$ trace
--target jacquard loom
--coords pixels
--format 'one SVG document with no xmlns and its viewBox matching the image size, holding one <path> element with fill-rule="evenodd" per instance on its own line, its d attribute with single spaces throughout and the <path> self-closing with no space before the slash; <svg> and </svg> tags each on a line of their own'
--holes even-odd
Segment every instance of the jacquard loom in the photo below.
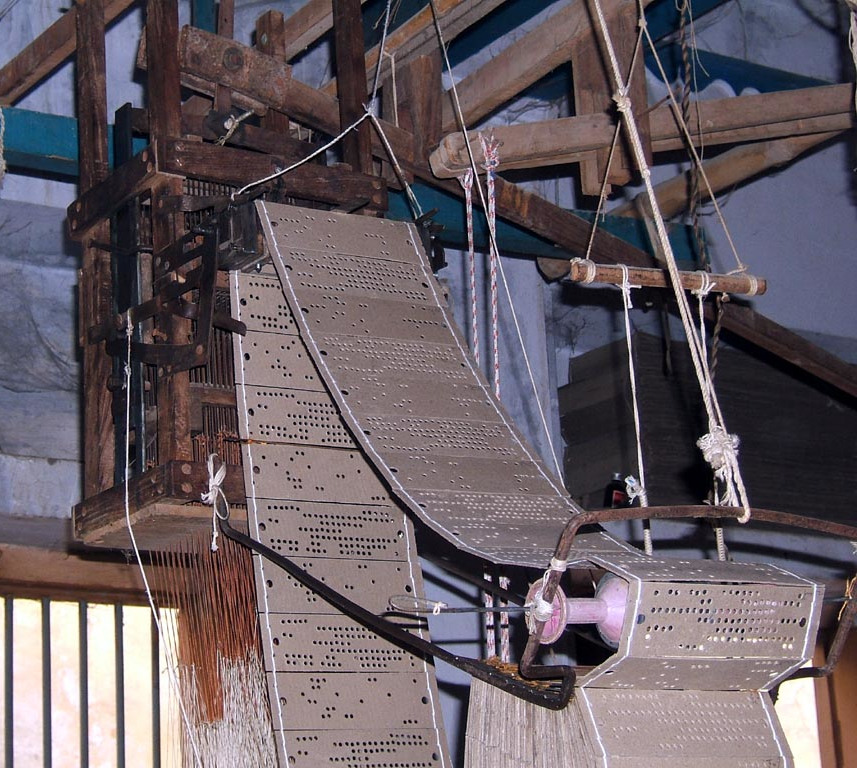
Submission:
<svg viewBox="0 0 857 768">
<path fill-rule="evenodd" d="M 180 30 L 175 0 L 150 0 L 138 64 L 148 70 L 149 108 L 117 114 L 118 168 L 108 174 L 104 45 L 105 3 L 89 0 L 76 4 L 79 109 L 93 120 L 81 123 L 81 195 L 68 211 L 70 233 L 83 244 L 79 333 L 84 350 L 86 498 L 74 511 L 75 536 L 88 545 L 153 552 L 153 567 L 172 573 L 168 602 L 178 607 L 178 687 L 185 694 L 186 764 L 325 765 L 431 768 L 451 765 L 433 660 L 448 662 L 472 677 L 465 758 L 469 766 L 785 766 L 793 763 L 769 693 L 790 676 L 827 673 L 830 667 L 797 672 L 813 655 L 824 595 L 820 585 L 773 565 L 668 558 L 647 554 L 598 526 L 611 520 L 744 517 L 857 538 L 848 526 L 738 505 L 634 507 L 596 512 L 582 509 L 517 429 L 467 348 L 434 270 L 439 266 L 431 214 L 399 222 L 385 218 L 389 187 L 461 173 L 467 134 L 451 134 L 441 143 L 440 62 L 433 57 L 416 58 L 398 77 L 411 99 L 385 99 L 385 120 L 369 114 L 359 1 L 333 0 L 339 99 L 290 78 L 282 16 L 269 12 L 257 24 L 257 50 L 231 40 L 230 3 L 220 3 L 220 35 L 190 27 Z M 524 609 L 510 619 L 527 639 L 514 665 L 465 657 L 430 640 L 416 529 L 530 586 Z M 590 225 L 497 176 L 493 199 L 500 215 L 583 255 Z M 595 663 L 573 665 L 550 651 L 569 625 L 596 638 L 602 653 Z M 644 268 L 647 254 L 600 230 L 591 241 L 597 258 Z M 298 163 L 327 147 L 299 137 L 292 122 L 342 140 L 344 164 Z M 583 25 L 577 63 L 601 50 L 606 33 L 578 7 L 564 23 Z M 588 153 L 582 178 L 591 191 L 611 168 L 602 146 Z M 543 270 L 628 283 L 630 272 L 611 276 L 588 261 Z M 636 6 L 612 3 L 607 11 L 614 31 L 635 18 Z M 760 292 L 756 277 L 715 276 L 736 292 Z M 832 650 L 834 659 L 857 609 L 848 602 Z M 591 90 L 608 99 L 613 86 L 589 66 Z M 659 268 L 632 274 L 635 281 L 669 282 Z M 654 141 L 646 128 L 634 140 L 650 156 Z M 522 598 L 511 589 L 487 585 L 498 599 Z M 148 134 L 148 147 L 134 154 L 133 138 Z M 626 184 L 631 172 L 613 170 L 612 183 Z M 697 278 L 684 272 L 670 277 L 674 285 Z M 618 57 L 636 67 L 630 45 Z"/>
</svg>

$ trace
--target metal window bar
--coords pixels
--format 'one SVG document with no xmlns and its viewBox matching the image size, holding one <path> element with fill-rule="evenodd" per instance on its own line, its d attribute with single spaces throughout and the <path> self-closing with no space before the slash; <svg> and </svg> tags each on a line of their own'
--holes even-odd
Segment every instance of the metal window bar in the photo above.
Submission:
<svg viewBox="0 0 857 768">
<path fill-rule="evenodd" d="M 61 737 L 55 726 L 60 722 L 52 714 L 53 706 L 61 703 L 53 700 L 52 672 L 55 666 L 54 652 L 61 652 L 60 632 L 77 639 L 79 687 L 76 703 L 79 728 L 78 748 L 81 768 L 89 768 L 91 761 L 90 738 L 98 716 L 90 710 L 90 671 L 98 673 L 98 665 L 90 666 L 90 632 L 99 630 L 89 627 L 91 604 L 85 600 L 77 600 L 77 626 L 66 627 L 64 621 L 51 622 L 53 601 L 46 596 L 34 603 L 31 599 L 24 615 L 32 611 L 40 612 L 41 626 L 34 624 L 32 631 L 40 632 L 40 640 L 33 639 L 41 648 L 41 659 L 35 667 L 33 685 L 41 684 L 42 748 L 42 764 L 47 768 L 53 766 L 55 754 L 54 740 Z M 16 660 L 14 643 L 27 642 L 25 633 L 21 634 L 21 611 L 17 611 L 15 604 L 19 599 L 8 595 L 3 597 L 3 636 L 4 640 L 3 687 L 4 767 L 15 768 L 15 720 L 26 714 L 15 697 L 23 695 L 31 683 L 21 685 L 22 663 L 26 662 L 26 654 Z M 119 768 L 126 766 L 128 732 L 126 718 L 126 664 L 132 663 L 124 632 L 125 606 L 115 603 L 113 610 L 115 665 L 115 683 L 116 763 Z M 150 657 L 151 669 L 151 751 L 153 768 L 160 768 L 163 758 L 162 751 L 170 746 L 163 742 L 161 723 L 162 710 L 161 651 L 155 620 L 150 616 L 148 623 L 150 630 L 145 638 L 149 646 L 142 652 Z M 14 685 L 17 670 L 19 686 Z M 139 697 L 140 691 L 135 688 L 134 697 Z M 170 695 L 166 687 L 162 693 Z M 109 729 L 109 723 L 104 723 L 105 729 Z"/>
</svg>

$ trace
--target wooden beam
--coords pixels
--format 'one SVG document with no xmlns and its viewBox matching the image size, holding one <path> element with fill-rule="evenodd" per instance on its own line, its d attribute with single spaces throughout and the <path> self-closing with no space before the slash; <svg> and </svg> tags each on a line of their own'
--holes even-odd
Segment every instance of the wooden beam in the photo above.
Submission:
<svg viewBox="0 0 857 768">
<path fill-rule="evenodd" d="M 70 9 L 21 51 L 0 70 L 0 105 L 11 106 L 21 99 L 26 93 L 60 66 L 75 52 L 77 45 L 76 19 L 77 9 L 73 4 Z M 108 0 L 104 6 L 104 20 L 106 28 L 136 0 Z"/>
<path fill-rule="evenodd" d="M 257 19 L 255 28 L 256 46 L 259 51 L 280 61 L 285 62 L 285 21 L 282 13 L 273 10 L 269 10 Z M 266 115 L 262 119 L 262 127 L 283 134 L 288 134 L 290 126 L 288 116 L 274 109 L 269 109 Z"/>
<path fill-rule="evenodd" d="M 246 184 L 271 174 L 288 163 L 281 157 L 195 141 L 180 139 L 170 143 L 165 168 L 167 172 L 186 174 L 195 178 L 229 184 Z M 365 206 L 374 211 L 385 211 L 387 206 L 387 191 L 385 182 L 381 178 L 354 172 L 344 167 L 329 167 L 308 163 L 294 169 L 280 178 L 279 184 L 284 193 L 290 196 L 324 202 L 351 209 Z"/>
<path fill-rule="evenodd" d="M 360 0 L 332 0 L 333 4 L 335 61 L 337 76 L 340 84 L 339 103 L 339 118 L 341 126 L 347 126 L 358 120 L 365 111 L 364 105 L 367 101 L 366 82 L 366 70 L 364 57 L 363 28 Z M 355 171 L 367 174 L 372 172 L 370 124 L 365 121 L 353 131 L 349 131 L 342 139 L 343 160 Z"/>
<path fill-rule="evenodd" d="M 389 34 L 385 43 L 385 60 L 381 62 L 381 82 L 391 76 L 393 58 L 397 68 L 420 56 L 434 53 L 440 50 L 430 5 L 426 4 L 423 8 Z M 444 39 L 447 44 L 503 3 L 506 0 L 434 0 L 437 10 Z M 380 45 L 376 45 L 366 53 L 367 85 L 372 86 L 380 54 Z M 331 79 L 321 89 L 326 93 L 334 95 L 338 92 L 337 79 Z"/>
<path fill-rule="evenodd" d="M 716 194 L 776 168 L 786 165 L 813 148 L 841 134 L 837 131 L 755 143 L 733 148 L 702 163 L 712 192 Z M 689 170 L 653 187 L 660 211 L 665 218 L 672 218 L 688 208 Z M 651 217 L 651 207 L 646 194 L 640 194 L 634 199 L 612 209 L 609 215 L 639 218 L 644 215 Z M 709 187 L 700 184 L 700 193 L 703 200 L 709 199 Z"/>
<path fill-rule="evenodd" d="M 694 144 L 710 146 L 796 135 L 809 135 L 848 130 L 854 125 L 852 85 L 844 84 L 707 101 L 692 105 L 691 126 L 701 126 L 702 135 L 693 134 Z M 576 162 L 593 150 L 609 147 L 613 134 L 613 118 L 605 114 L 542 121 L 492 128 L 495 138 L 501 142 L 501 168 L 525 168 Z M 445 136 L 431 158 L 432 168 L 440 178 L 457 176 L 470 165 L 462 133 L 457 132 Z M 650 114 L 652 146 L 655 153 L 685 149 L 685 141 L 670 105 L 663 105 Z M 468 134 L 477 163 L 483 162 L 477 132 L 472 130 Z"/>
<path fill-rule="evenodd" d="M 456 85 L 466 126 L 473 124 L 558 67 L 570 61 L 573 49 L 592 32 L 592 25 L 586 4 L 582 2 L 570 2 L 539 25 L 506 48 L 484 65 Z M 633 0 L 604 0 L 602 5 L 606 18 L 610 19 L 619 12 L 638 4 Z M 449 98 L 444 100 L 443 133 L 450 133 L 459 126 Z M 642 0 L 644 7 L 652 0 Z"/>
<path fill-rule="evenodd" d="M 98 247 L 86 242 L 83 250 L 79 284 L 79 338 L 83 348 L 84 484 L 83 491 L 85 499 L 113 485 L 114 463 L 114 438 L 111 395 L 107 387 L 113 364 L 102 344 L 88 344 L 86 334 L 88 328 L 105 322 L 112 311 L 111 267 L 110 256 Z M 79 189 L 87 195 L 107 178 L 108 168 L 105 25 L 103 0 L 79 0 L 74 18 L 76 38 L 88 40 L 77 57 L 76 80 L 80 176 Z M 109 243 L 110 235 L 109 221 L 101 221 L 92 233 L 97 240 Z"/>
<path fill-rule="evenodd" d="M 309 0 L 305 4 L 285 20 L 284 33 L 284 55 L 286 61 L 290 61 L 305 50 L 331 30 L 333 26 L 332 0 Z M 362 6 L 367 0 L 360 0 Z"/>
<path fill-rule="evenodd" d="M 394 94 L 390 81 L 386 82 L 383 91 L 384 114 L 414 136 L 414 156 L 422 165 L 427 163 L 431 149 L 436 147 L 441 135 L 442 64 L 439 51 L 432 55 L 422 56 L 412 60 L 398 68 L 396 78 L 397 86 Z"/>
<path fill-rule="evenodd" d="M 262 103 L 288 114 L 292 119 L 329 135 L 337 135 L 340 130 L 339 107 L 338 100 L 292 78 L 290 68 L 285 64 L 250 48 L 191 27 L 185 27 L 181 32 L 180 53 L 180 66 L 183 73 L 191 75 L 193 79 L 185 83 L 211 96 L 212 84 L 219 83 Z M 413 136 L 386 121 L 380 121 L 394 152 L 401 162 L 410 162 L 413 157 Z M 373 135 L 372 144 L 374 156 L 386 158 L 386 151 L 379 139 Z"/>
</svg>

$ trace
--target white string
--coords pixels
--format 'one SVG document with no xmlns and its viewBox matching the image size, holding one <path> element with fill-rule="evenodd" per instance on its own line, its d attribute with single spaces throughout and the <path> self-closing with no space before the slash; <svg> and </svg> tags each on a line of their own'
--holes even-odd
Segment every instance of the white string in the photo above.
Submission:
<svg viewBox="0 0 857 768">
<path fill-rule="evenodd" d="M 384 22 L 377 61 L 370 101 L 370 105 L 373 112 L 375 111 L 377 106 L 376 102 L 380 79 L 380 75 L 385 51 L 385 47 L 390 21 L 392 0 L 387 0 L 385 12 Z M 395 78 L 395 72 L 393 69 L 393 78 Z M 394 82 L 394 90 L 395 88 L 395 79 Z"/>
<path fill-rule="evenodd" d="M 207 460 L 208 478 L 208 491 L 201 493 L 201 499 L 204 503 L 212 506 L 212 529 L 211 552 L 218 551 L 217 539 L 219 535 L 217 520 L 228 520 L 230 512 L 229 503 L 222 489 L 222 484 L 226 476 L 226 462 L 221 462 L 219 467 L 215 472 L 214 465 L 217 454 L 210 453 Z M 217 504 L 218 498 L 222 499 L 226 510 L 222 513 L 219 512 Z"/>
<path fill-rule="evenodd" d="M 124 487 L 124 501 L 125 521 L 134 554 L 143 583 L 146 596 L 161 644 L 166 648 L 167 646 L 159 615 L 134 533 L 130 515 L 129 481 L 130 441 L 131 364 L 131 356 L 133 325 L 131 318 L 126 316 L 126 330 L 127 348 L 124 369 L 125 403 Z M 203 764 L 181 691 L 181 687 L 173 664 L 169 663 L 167 667 L 170 683 L 177 701 L 181 716 L 198 766 Z"/>
<path fill-rule="evenodd" d="M 686 295 L 681 285 L 679 272 L 653 186 L 650 172 L 632 110 L 627 88 L 624 84 L 600 0 L 593 0 L 601 33 L 607 50 L 610 66 L 616 89 L 614 98 L 627 130 L 631 146 L 646 189 L 655 226 L 665 259 L 684 328 L 688 338 L 691 357 L 699 384 L 709 423 L 709 433 L 701 438 L 698 444 L 718 477 L 728 483 L 727 497 L 732 498 L 744 508 L 744 514 L 738 520 L 746 523 L 750 515 L 750 508 L 737 460 L 737 438 L 728 434 L 723 425 L 723 419 L 710 377 L 706 376 L 701 359 L 705 353 L 693 323 Z M 647 37 L 651 41 L 645 26 L 645 15 L 640 7 L 640 20 Z M 715 466 L 714 461 L 724 462 L 719 467 Z"/>
<path fill-rule="evenodd" d="M 558 477 L 562 478 L 563 474 L 553 442 L 545 413 L 542 406 L 535 378 L 526 348 L 514 304 L 505 274 L 502 260 L 498 258 L 498 271 L 510 309 L 511 315 L 529 379 L 534 395 L 534 400 Z M 429 0 L 434 24 L 446 67 L 450 75 L 454 107 L 459 127 L 465 137 L 468 133 L 455 83 L 455 79 L 442 32 L 435 0 Z M 477 165 L 469 141 L 464 141 L 483 211 L 488 209 L 485 194 L 479 178 Z M 490 245 L 499 253 L 495 235 L 489 230 Z"/>
</svg>

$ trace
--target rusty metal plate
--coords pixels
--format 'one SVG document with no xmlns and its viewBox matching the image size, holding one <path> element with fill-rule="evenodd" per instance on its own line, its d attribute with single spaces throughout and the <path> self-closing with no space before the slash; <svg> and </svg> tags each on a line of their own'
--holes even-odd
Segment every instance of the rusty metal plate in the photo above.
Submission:
<svg viewBox="0 0 857 768">
<path fill-rule="evenodd" d="M 309 556 L 339 558 L 349 557 L 373 560 L 407 560 L 408 546 L 405 529 L 407 523 L 398 507 L 257 499 L 255 508 L 260 540 L 286 556 Z"/>
<path fill-rule="evenodd" d="M 418 675 L 407 673 L 339 673 L 332 675 L 291 672 L 278 674 L 278 690 L 289 689 L 290 695 L 284 706 L 284 720 L 289 731 L 335 730 L 350 729 L 368 707 L 378 711 L 378 720 L 387 723 L 392 730 L 413 728 L 431 718 L 431 699 L 427 694 Z M 272 688 L 271 673 L 266 673 Z"/>
<path fill-rule="evenodd" d="M 249 434 L 261 441 L 301 443 L 337 447 L 354 447 L 354 442 L 338 412 L 326 392 L 322 392 L 274 387 L 259 387 L 247 385 L 243 388 Z"/>
</svg>

